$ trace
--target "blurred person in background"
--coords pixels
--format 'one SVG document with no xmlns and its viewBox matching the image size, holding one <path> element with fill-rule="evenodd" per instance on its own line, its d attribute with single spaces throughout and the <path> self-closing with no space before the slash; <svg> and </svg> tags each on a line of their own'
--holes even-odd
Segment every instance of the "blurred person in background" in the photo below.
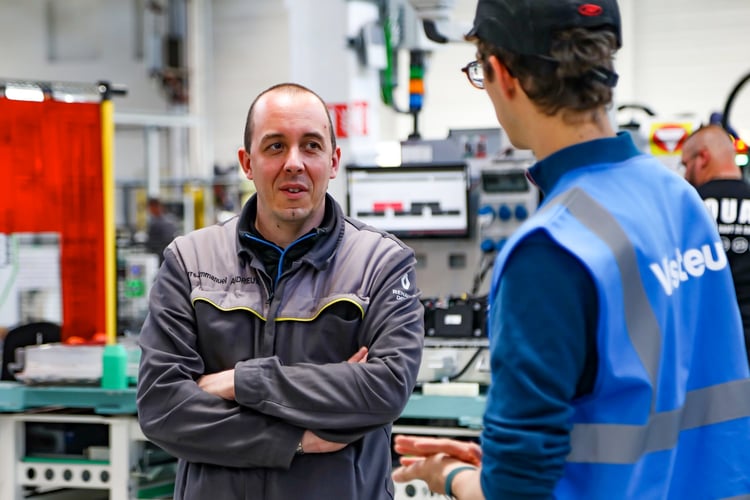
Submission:
<svg viewBox="0 0 750 500">
<path fill-rule="evenodd" d="M 742 170 L 736 163 L 736 154 L 733 140 L 730 134 L 719 125 L 711 124 L 700 128 L 690 135 L 683 144 L 681 157 L 685 172 L 685 177 L 697 190 L 715 221 L 728 257 L 744 327 L 745 343 L 748 361 L 750 362 L 750 285 L 750 185 L 743 177 Z"/>
<path fill-rule="evenodd" d="M 163 251 L 178 234 L 178 225 L 174 216 L 166 211 L 164 206 L 160 199 L 152 197 L 148 199 L 147 203 L 149 216 L 147 226 L 147 231 L 146 248 L 148 252 L 158 255 L 160 266 L 164 259 Z"/>
</svg>

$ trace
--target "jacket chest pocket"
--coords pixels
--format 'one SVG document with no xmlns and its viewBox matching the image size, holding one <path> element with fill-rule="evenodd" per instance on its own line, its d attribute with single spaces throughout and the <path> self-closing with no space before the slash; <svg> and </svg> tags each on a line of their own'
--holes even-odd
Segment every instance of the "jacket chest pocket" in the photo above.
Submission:
<svg viewBox="0 0 750 500">
<path fill-rule="evenodd" d="M 364 301 L 341 297 L 337 297 L 327 302 L 321 301 L 321 307 L 316 311 L 311 311 L 305 316 L 279 313 L 276 322 L 275 351 L 284 363 L 309 362 L 318 364 L 344 362 L 363 345 L 364 337 L 362 327 L 366 304 Z"/>
<path fill-rule="evenodd" d="M 198 290 L 193 292 L 192 301 L 195 312 L 197 345 L 206 366 L 207 373 L 232 368 L 237 362 L 255 357 L 258 351 L 259 339 L 265 323 L 262 307 L 263 303 L 260 294 L 218 291 L 202 291 Z"/>
</svg>

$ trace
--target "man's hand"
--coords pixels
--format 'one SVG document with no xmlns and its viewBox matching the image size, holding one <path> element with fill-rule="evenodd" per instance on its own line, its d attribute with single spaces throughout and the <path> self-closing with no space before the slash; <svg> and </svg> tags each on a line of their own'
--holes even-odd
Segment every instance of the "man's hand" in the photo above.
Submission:
<svg viewBox="0 0 750 500">
<path fill-rule="evenodd" d="M 481 464 L 482 453 L 481 448 L 477 443 L 444 438 L 437 438 L 414 436 L 406 436 L 400 435 L 394 437 L 394 451 L 401 455 L 417 456 L 424 457 L 440 453 L 447 455 L 461 461 L 477 466 Z"/>
<path fill-rule="evenodd" d="M 302 438 L 301 443 L 305 454 L 320 453 L 328 453 L 338 451 L 347 446 L 347 444 L 327 441 L 319 437 L 309 430 L 306 430 Z"/>
<path fill-rule="evenodd" d="M 209 393 L 231 401 L 235 400 L 234 374 L 235 372 L 234 368 L 224 371 L 206 375 L 204 375 L 198 379 L 197 383 L 200 388 Z"/>
<path fill-rule="evenodd" d="M 328 441 L 321 438 L 316 435 L 310 430 L 306 430 L 302 438 L 301 443 L 305 454 L 322 453 L 329 453 L 338 451 L 347 446 L 347 443 L 340 443 Z M 347 363 L 366 363 L 368 355 L 368 348 L 363 346 L 347 360 Z"/>
<path fill-rule="evenodd" d="M 392 472 L 392 479 L 396 482 L 406 482 L 417 479 L 424 481 L 432 493 L 445 494 L 445 484 L 449 473 L 455 469 L 469 465 L 441 452 L 425 457 L 401 457 L 400 461 L 401 465 Z M 483 499 L 479 478 L 479 470 L 472 466 L 461 471 L 459 476 L 455 476 L 451 482 L 453 499 L 459 489 L 467 494 L 462 494 L 459 498 Z M 464 482 L 460 487 L 458 482 Z"/>
<path fill-rule="evenodd" d="M 346 361 L 349 363 L 366 363 L 368 355 L 368 348 L 363 346 L 353 355 Z"/>
<path fill-rule="evenodd" d="M 444 438 L 436 438 L 412 436 L 395 436 L 394 441 L 394 450 L 402 455 L 399 460 L 401 466 L 393 470 L 392 477 L 395 482 L 405 482 L 417 479 L 425 481 L 431 491 L 440 494 L 444 493 L 446 480 L 449 474 L 456 469 L 462 468 L 452 477 L 451 486 L 451 494 L 460 498 L 483 499 L 479 477 L 479 468 L 482 454 L 480 446 L 473 442 L 467 442 Z"/>
</svg>

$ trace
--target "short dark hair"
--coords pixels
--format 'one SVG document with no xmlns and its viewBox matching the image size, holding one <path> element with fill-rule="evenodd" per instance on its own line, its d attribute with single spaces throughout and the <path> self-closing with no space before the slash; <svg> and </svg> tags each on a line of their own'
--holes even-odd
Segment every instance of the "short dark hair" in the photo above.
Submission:
<svg viewBox="0 0 750 500">
<path fill-rule="evenodd" d="M 542 112 L 551 116 L 562 110 L 564 119 L 574 120 L 582 113 L 595 110 L 612 102 L 613 92 L 612 85 L 604 80 L 601 69 L 614 73 L 613 66 L 614 55 L 619 45 L 617 35 L 610 30 L 592 30 L 581 28 L 573 28 L 556 33 L 553 39 L 549 56 L 543 57 L 517 54 L 495 46 L 477 38 L 479 52 L 484 62 L 484 69 L 491 80 L 491 69 L 486 61 L 490 54 L 496 56 L 519 81 L 525 92 Z"/>
<path fill-rule="evenodd" d="M 244 133 L 244 148 L 249 153 L 251 146 L 251 141 L 253 129 L 253 125 L 252 121 L 255 107 L 261 97 L 271 92 L 278 91 L 286 92 L 290 94 L 299 93 L 307 93 L 316 97 L 320 102 L 326 111 L 330 133 L 330 137 L 333 151 L 336 151 L 336 139 L 332 121 L 328 108 L 325 102 L 317 93 L 306 87 L 296 83 L 287 82 L 274 85 L 268 88 L 256 96 L 251 105 L 247 114 Z"/>
</svg>

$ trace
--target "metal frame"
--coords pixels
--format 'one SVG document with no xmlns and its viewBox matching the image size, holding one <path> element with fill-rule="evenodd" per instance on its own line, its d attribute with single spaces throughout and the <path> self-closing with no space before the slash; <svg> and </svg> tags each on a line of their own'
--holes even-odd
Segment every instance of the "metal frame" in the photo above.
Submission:
<svg viewBox="0 0 750 500">
<path fill-rule="evenodd" d="M 0 498 L 10 500 L 23 500 L 23 486 L 38 486 L 46 488 L 54 487 L 109 490 L 109 500 L 129 500 L 135 489 L 131 481 L 131 472 L 136 465 L 139 453 L 146 439 L 142 432 L 134 415 L 122 416 L 109 416 L 93 415 L 12 413 L 0 415 L 0 442 L 4 444 L 0 448 Z M 24 462 L 25 422 L 37 422 L 105 424 L 109 426 L 109 464 L 92 463 L 88 464 L 72 463 L 68 464 L 57 461 L 43 462 Z"/>
</svg>

